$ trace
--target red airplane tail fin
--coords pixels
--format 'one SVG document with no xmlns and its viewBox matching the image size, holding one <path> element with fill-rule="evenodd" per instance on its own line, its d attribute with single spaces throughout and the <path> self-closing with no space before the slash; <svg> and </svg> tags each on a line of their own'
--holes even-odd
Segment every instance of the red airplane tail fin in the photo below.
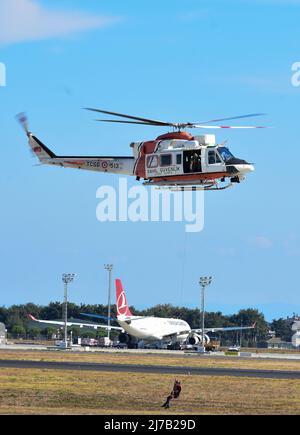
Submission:
<svg viewBox="0 0 300 435">
<path fill-rule="evenodd" d="M 123 288 L 122 283 L 120 279 L 116 279 L 116 291 L 117 311 L 117 315 L 119 316 L 123 316 L 132 317 L 132 314 L 130 310 L 128 305 L 127 300 L 124 289 Z"/>
</svg>

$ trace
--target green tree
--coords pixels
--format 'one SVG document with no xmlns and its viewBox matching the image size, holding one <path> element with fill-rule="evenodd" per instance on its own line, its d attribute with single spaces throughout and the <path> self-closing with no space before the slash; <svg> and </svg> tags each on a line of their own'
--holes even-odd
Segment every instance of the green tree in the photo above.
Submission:
<svg viewBox="0 0 300 435">
<path fill-rule="evenodd" d="M 277 320 L 273 320 L 271 324 L 270 325 L 271 330 L 275 330 L 276 337 L 280 337 L 283 341 L 291 341 L 292 336 L 294 332 L 291 329 L 291 323 L 290 321 L 286 319 L 281 318 Z"/>
<path fill-rule="evenodd" d="M 26 336 L 26 329 L 21 325 L 14 325 L 12 329 L 12 331 L 13 335 L 17 338 L 25 338 Z"/>
<path fill-rule="evenodd" d="M 250 326 L 255 324 L 255 328 L 247 331 L 247 330 L 243 331 L 242 334 L 244 340 L 248 342 L 248 346 L 256 346 L 258 342 L 265 341 L 268 336 L 269 326 L 264 317 L 263 313 L 260 313 L 257 309 L 253 309 L 249 308 L 240 310 L 236 315 L 229 316 L 229 320 L 232 326 Z"/>
<path fill-rule="evenodd" d="M 29 339 L 30 338 L 35 339 L 39 338 L 41 334 L 41 330 L 37 327 L 35 327 L 28 330 Z"/>
</svg>

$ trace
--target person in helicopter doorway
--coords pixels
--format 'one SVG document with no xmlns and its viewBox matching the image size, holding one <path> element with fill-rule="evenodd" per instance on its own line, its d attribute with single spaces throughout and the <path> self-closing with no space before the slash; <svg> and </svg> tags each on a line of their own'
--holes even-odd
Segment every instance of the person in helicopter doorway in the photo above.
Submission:
<svg viewBox="0 0 300 435">
<path fill-rule="evenodd" d="M 194 172 L 200 172 L 200 168 L 201 162 L 199 154 L 195 152 L 191 157 L 190 164 L 190 172 L 196 173 Z"/>
</svg>

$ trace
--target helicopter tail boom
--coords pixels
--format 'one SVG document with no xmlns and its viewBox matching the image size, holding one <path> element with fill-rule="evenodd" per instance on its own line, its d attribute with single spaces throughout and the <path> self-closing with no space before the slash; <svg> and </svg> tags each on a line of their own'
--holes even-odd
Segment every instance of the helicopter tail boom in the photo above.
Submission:
<svg viewBox="0 0 300 435">
<path fill-rule="evenodd" d="M 134 157 L 104 156 L 58 156 L 53 152 L 36 137 L 32 134 L 28 132 L 29 144 L 31 149 L 35 155 L 39 160 L 41 164 L 49 165 L 94 171 L 128 175 L 133 175 L 134 163 Z"/>
</svg>

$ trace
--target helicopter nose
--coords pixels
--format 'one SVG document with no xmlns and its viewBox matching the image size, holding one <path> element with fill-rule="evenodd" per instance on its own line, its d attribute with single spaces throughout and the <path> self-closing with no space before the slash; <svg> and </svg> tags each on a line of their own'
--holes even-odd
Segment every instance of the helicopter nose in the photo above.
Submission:
<svg viewBox="0 0 300 435">
<path fill-rule="evenodd" d="M 244 164 L 239 164 L 235 165 L 235 167 L 238 172 L 243 174 L 253 172 L 255 171 L 255 168 L 253 164 L 247 163 L 242 163 Z"/>
</svg>

